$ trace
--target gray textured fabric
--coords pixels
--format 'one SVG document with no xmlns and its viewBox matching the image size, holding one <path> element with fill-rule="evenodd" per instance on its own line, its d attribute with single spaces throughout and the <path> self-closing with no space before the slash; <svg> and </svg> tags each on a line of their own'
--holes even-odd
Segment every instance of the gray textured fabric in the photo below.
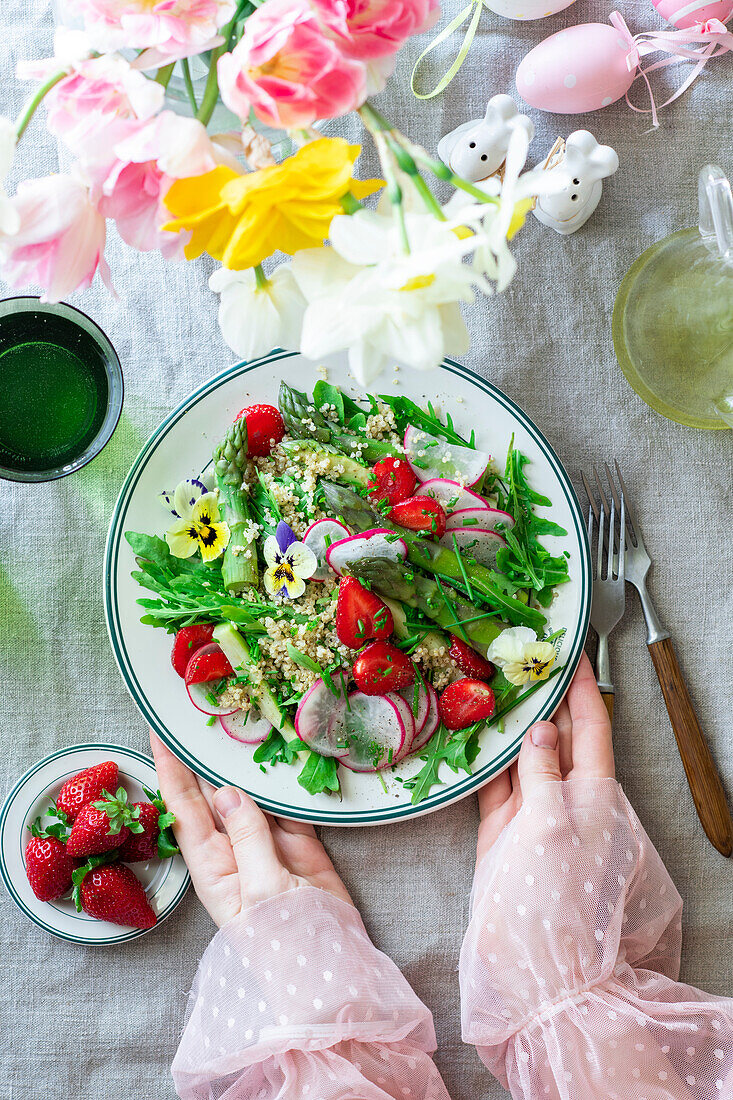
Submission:
<svg viewBox="0 0 733 1100">
<path fill-rule="evenodd" d="M 474 346 L 466 361 L 516 399 L 546 433 L 574 477 L 598 459 L 617 457 L 625 469 L 655 562 L 652 585 L 661 613 L 672 631 L 703 724 L 729 790 L 733 795 L 733 744 L 731 740 L 730 531 L 731 432 L 696 432 L 658 418 L 631 391 L 617 368 L 610 339 L 610 311 L 623 272 L 648 243 L 695 220 L 697 168 L 711 160 L 731 171 L 730 64 L 726 59 L 711 64 L 692 90 L 663 114 L 659 132 L 646 134 L 647 122 L 620 104 L 577 120 L 532 114 L 539 127 L 531 158 L 538 162 L 558 134 L 585 125 L 620 151 L 621 170 L 607 185 L 601 206 L 585 228 L 566 240 L 532 222 L 518 241 L 519 275 L 506 296 L 477 303 L 469 313 Z M 112 442 L 94 463 L 72 478 L 42 486 L 0 488 L 0 740 L 4 789 L 40 756 L 73 741 L 105 738 L 145 749 L 147 732 L 115 668 L 101 613 L 101 564 L 108 515 L 126 470 L 151 430 L 191 389 L 232 360 L 219 335 L 205 264 L 164 265 L 156 255 L 140 256 L 113 243 L 109 256 L 120 301 L 98 289 L 73 299 L 107 330 L 122 359 L 127 385 L 124 418 Z M 3 891 L 0 900 L 5 966 L 0 998 L 5 1046 L 1 1096 L 21 1100 L 70 1095 L 97 1100 L 112 1094 L 164 1098 L 173 1094 L 168 1071 L 196 963 L 212 934 L 212 925 L 192 892 L 162 929 L 127 946 L 92 951 L 52 940 L 26 921 Z M 505 1095 L 460 1039 L 456 966 L 468 906 L 477 818 L 475 798 L 419 821 L 373 830 L 327 830 L 323 836 L 378 945 L 393 956 L 434 1013 L 440 1045 L 437 1060 L 454 1100 Z M 644 641 L 641 611 L 632 597 L 611 646 L 617 693 L 615 732 L 619 778 L 685 900 L 684 978 L 716 993 L 732 993 L 731 865 L 713 850 L 699 827 Z M 482 113 L 488 96 L 511 89 L 514 69 L 528 48 L 566 23 L 607 16 L 605 8 L 578 6 L 535 24 L 510 24 L 486 12 L 469 60 L 444 96 L 421 104 L 409 92 L 408 73 L 419 44 L 413 42 L 382 102 L 386 112 L 430 149 L 445 130 Z M 1 114 L 13 114 L 22 98 L 10 75 L 16 60 L 48 55 L 52 32 L 49 5 L 41 0 L 6 0 L 0 12 Z M 56 166 L 56 149 L 38 122 L 20 148 L 23 175 L 42 175 Z M 633 30 L 657 23 L 651 6 L 629 3 L 624 6 Z M 432 56 L 448 65 L 452 44 Z"/>
</svg>

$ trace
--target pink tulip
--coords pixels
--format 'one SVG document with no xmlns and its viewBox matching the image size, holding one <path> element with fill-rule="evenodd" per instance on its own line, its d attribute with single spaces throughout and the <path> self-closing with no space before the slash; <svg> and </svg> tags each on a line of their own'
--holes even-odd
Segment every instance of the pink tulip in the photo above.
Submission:
<svg viewBox="0 0 733 1100">
<path fill-rule="evenodd" d="M 125 242 L 140 251 L 159 249 L 166 258 L 181 258 L 188 235 L 163 231 L 161 226 L 170 220 L 170 212 L 163 206 L 163 199 L 174 178 L 197 176 L 212 170 L 217 166 L 214 148 L 203 125 L 196 120 L 180 116 L 170 111 L 165 111 L 114 147 L 118 165 L 104 181 L 100 212 L 115 221 L 119 234 Z"/>
<path fill-rule="evenodd" d="M 81 180 L 69 175 L 56 175 L 20 183 L 13 203 L 19 222 L 18 232 L 2 242 L 3 276 L 13 288 L 39 283 L 44 289 L 41 301 L 58 302 L 77 289 L 88 289 L 97 271 L 109 286 L 109 270 L 103 255 L 106 237 L 105 219 L 91 200 L 88 187 Z"/>
<path fill-rule="evenodd" d="M 219 60 L 218 71 L 222 97 L 227 106 L 246 122 L 251 108 L 261 122 L 280 128 L 306 128 L 317 120 L 343 115 L 360 106 L 366 95 L 366 69 L 359 61 L 345 57 L 333 40 L 327 36 L 315 13 L 305 0 L 268 0 L 247 19 L 243 36 L 232 53 L 223 55 Z"/>
<path fill-rule="evenodd" d="M 342 51 L 350 57 L 368 61 L 394 54 L 410 36 L 427 29 L 434 23 L 439 13 L 439 0 L 311 0 L 324 24 L 335 37 Z"/>
<path fill-rule="evenodd" d="M 102 50 L 125 48 L 151 48 L 161 63 L 193 55 L 211 47 L 218 42 L 217 32 L 233 15 L 235 8 L 234 0 L 67 0 L 70 12 L 83 18 L 86 29 L 95 46 Z"/>
</svg>

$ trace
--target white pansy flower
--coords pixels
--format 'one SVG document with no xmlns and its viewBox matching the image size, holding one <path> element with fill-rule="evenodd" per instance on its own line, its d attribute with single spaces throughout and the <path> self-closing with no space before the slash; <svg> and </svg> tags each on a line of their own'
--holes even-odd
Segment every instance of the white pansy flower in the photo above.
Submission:
<svg viewBox="0 0 733 1100">
<path fill-rule="evenodd" d="M 506 629 L 490 644 L 487 654 L 487 659 L 501 669 L 507 680 L 514 685 L 522 685 L 528 682 L 536 682 L 547 678 L 556 658 L 555 648 L 550 642 L 537 640 L 535 632 L 527 627 L 518 626 Z"/>
<path fill-rule="evenodd" d="M 331 248 L 300 251 L 293 260 L 293 273 L 308 304 L 304 318 L 301 349 L 308 358 L 317 359 L 341 349 L 348 349 L 350 366 L 361 385 L 368 385 L 394 359 L 420 370 L 436 367 L 448 353 L 459 354 L 468 349 L 468 336 L 458 303 L 473 301 L 473 286 L 482 279 L 462 261 L 479 243 L 475 235 L 454 232 L 460 222 L 440 221 L 431 215 L 406 213 L 405 222 L 410 251 L 405 251 L 396 219 L 363 209 L 354 215 L 334 217 L 330 229 Z"/>
<path fill-rule="evenodd" d="M 12 166 L 16 142 L 16 136 L 13 124 L 7 118 L 0 118 L 0 236 L 10 236 L 16 233 L 20 227 L 20 216 L 11 198 L 6 194 L 3 184 Z"/>
<path fill-rule="evenodd" d="M 254 358 L 279 347 L 289 350 L 299 350 L 303 316 L 306 304 L 289 264 L 282 264 L 268 277 L 264 286 L 258 286 L 254 270 L 233 271 L 221 267 L 210 278 L 208 287 L 220 295 L 218 319 L 224 340 L 235 353 L 245 359 Z"/>
</svg>

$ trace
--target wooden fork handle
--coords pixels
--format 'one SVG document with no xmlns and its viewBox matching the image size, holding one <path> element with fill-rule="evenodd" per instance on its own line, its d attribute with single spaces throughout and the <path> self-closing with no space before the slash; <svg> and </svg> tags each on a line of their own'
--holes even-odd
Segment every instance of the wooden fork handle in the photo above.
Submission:
<svg viewBox="0 0 733 1100">
<path fill-rule="evenodd" d="M 610 721 L 613 722 L 614 700 L 615 696 L 613 692 L 606 692 L 601 689 L 601 695 L 607 710 Z"/>
<path fill-rule="evenodd" d="M 671 639 L 667 637 L 647 645 L 657 674 L 697 812 L 706 834 L 715 848 L 728 858 L 733 852 L 733 825 L 723 786 L 713 758 L 702 731 L 684 680 Z"/>
</svg>

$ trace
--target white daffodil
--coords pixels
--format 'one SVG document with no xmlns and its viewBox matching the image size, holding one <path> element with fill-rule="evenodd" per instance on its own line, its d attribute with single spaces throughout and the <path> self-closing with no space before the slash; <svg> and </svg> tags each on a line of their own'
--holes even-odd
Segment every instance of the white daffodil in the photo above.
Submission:
<svg viewBox="0 0 733 1100">
<path fill-rule="evenodd" d="M 184 491 L 179 494 L 177 489 L 174 498 L 174 503 L 180 517 L 167 531 L 165 537 L 172 554 L 180 558 L 189 558 L 199 550 L 204 562 L 210 562 L 222 554 L 229 542 L 230 530 L 227 524 L 220 520 L 217 493 L 203 493 L 191 504 Z M 183 486 L 191 485 L 187 481 Z"/>
<path fill-rule="evenodd" d="M 209 288 L 220 295 L 218 319 L 224 340 L 235 353 L 245 359 L 251 359 L 279 347 L 289 350 L 299 350 L 303 316 L 306 304 L 289 264 L 282 264 L 260 285 L 253 269 L 237 271 L 221 268 L 209 278 Z"/>
<path fill-rule="evenodd" d="M 506 629 L 490 644 L 487 654 L 487 659 L 501 669 L 508 682 L 517 685 L 543 680 L 548 677 L 556 657 L 555 648 L 550 642 L 538 641 L 535 632 L 527 627 L 518 626 Z"/>
<path fill-rule="evenodd" d="M 16 143 L 16 136 L 13 124 L 7 118 L 0 118 L 0 237 L 14 235 L 20 227 L 20 217 L 12 199 L 7 196 L 3 185 L 12 165 Z"/>
<path fill-rule="evenodd" d="M 267 568 L 263 576 L 264 587 L 270 596 L 280 595 L 293 599 L 300 597 L 305 591 L 305 581 L 311 577 L 317 568 L 318 562 L 312 550 L 299 540 L 286 522 L 280 521 L 277 526 L 275 535 L 267 538 L 264 545 L 264 556 Z"/>
<path fill-rule="evenodd" d="M 299 251 L 293 259 L 293 274 L 308 304 L 303 321 L 301 350 L 308 358 L 317 359 L 341 349 L 348 349 L 350 366 L 361 385 L 369 385 L 390 361 L 398 360 L 419 370 L 437 367 L 447 353 L 459 354 L 468 349 L 468 334 L 460 313 L 459 302 L 474 300 L 473 286 L 482 279 L 462 259 L 476 247 L 477 237 L 459 229 L 460 222 L 441 221 L 429 214 L 405 213 L 405 230 L 410 251 L 406 250 L 396 218 L 363 209 L 353 215 L 335 217 L 330 226 L 331 248 Z"/>
</svg>

